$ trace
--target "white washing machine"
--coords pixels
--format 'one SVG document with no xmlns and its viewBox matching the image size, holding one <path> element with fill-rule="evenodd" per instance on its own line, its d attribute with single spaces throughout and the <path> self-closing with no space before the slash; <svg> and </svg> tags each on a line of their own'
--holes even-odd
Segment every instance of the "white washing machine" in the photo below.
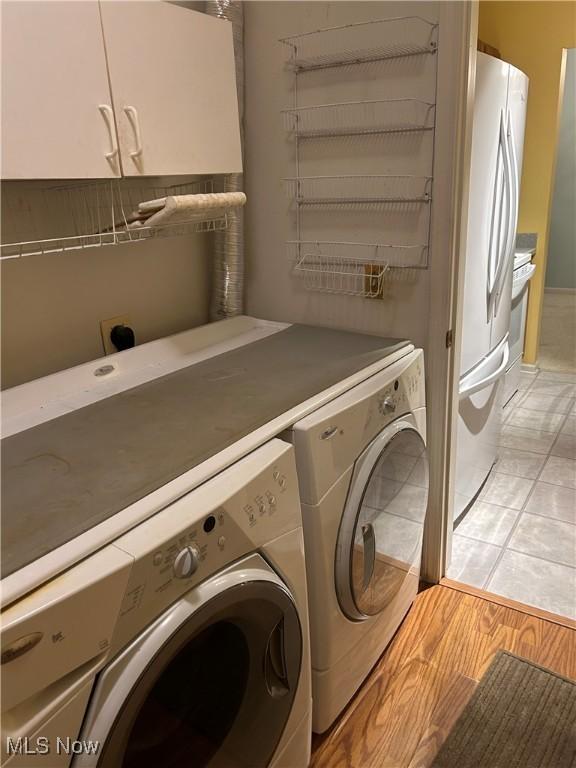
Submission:
<svg viewBox="0 0 576 768">
<path fill-rule="evenodd" d="M 309 596 L 312 659 L 313 731 L 324 732 L 350 700 L 388 644 L 417 594 L 423 533 L 428 495 L 428 465 L 425 447 L 426 431 L 424 364 L 422 350 L 415 350 L 296 423 L 288 433 L 295 447 L 303 515 Z"/>
<path fill-rule="evenodd" d="M 309 761 L 311 704 L 306 581 L 300 508 L 293 448 L 275 438 L 57 577 L 12 604 L 2 613 L 2 758 L 7 768 L 62 766 L 110 768 L 174 768 L 196 766 L 254 768 L 264 766 L 303 768 Z"/>
</svg>

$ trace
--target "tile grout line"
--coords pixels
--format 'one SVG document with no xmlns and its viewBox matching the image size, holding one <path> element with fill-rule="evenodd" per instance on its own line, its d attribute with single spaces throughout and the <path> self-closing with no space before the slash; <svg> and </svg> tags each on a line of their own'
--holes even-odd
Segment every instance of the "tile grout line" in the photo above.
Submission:
<svg viewBox="0 0 576 768">
<path fill-rule="evenodd" d="M 508 507 L 508 508 L 500 507 L 502 508 L 515 513 L 517 519 L 522 515 L 529 515 L 553 522 L 568 525 L 576 529 L 576 523 L 547 516 L 523 510 L 516 510 Z M 456 535 L 478 543 L 487 544 L 502 549 L 505 545 L 482 539 L 472 535 L 464 533 L 457 533 Z M 524 552 L 523 554 L 527 554 L 529 556 L 539 557 L 541 559 L 550 559 L 539 555 L 533 555 Z M 509 533 L 507 534 L 504 540 L 507 541 Z M 576 568 L 576 562 L 574 566 L 567 566 Z M 521 552 L 521 550 L 515 550 L 513 551 Z M 555 562 L 557 561 L 550 560 L 550 562 Z M 412 519 L 410 518 L 402 518 L 405 519 Z"/>
<path fill-rule="evenodd" d="M 513 552 L 519 554 L 554 565 L 557 565 L 566 568 L 575 572 L 576 575 L 576 565 L 572 565 L 547 558 L 540 555 L 535 555 L 524 552 L 524 551 L 508 547 L 507 551 Z"/>
<path fill-rule="evenodd" d="M 523 510 L 519 510 L 523 514 L 531 515 L 556 522 L 563 523 L 573 526 L 576 526 L 576 520 L 573 522 L 568 520 L 564 520 L 559 518 L 552 517 L 548 515 L 544 515 L 538 512 Z M 550 487 L 566 487 L 564 486 L 556 486 L 551 484 L 539 482 L 545 485 L 550 485 Z M 567 490 L 572 490 L 571 488 Z"/>
<path fill-rule="evenodd" d="M 500 552 L 497 557 L 492 567 L 489 571 L 487 576 L 482 583 L 482 589 L 486 589 L 496 569 L 500 563 L 504 554 L 506 544 L 511 535 L 512 532 L 516 527 L 523 510 L 519 510 L 515 521 L 513 524 L 511 531 L 500 548 Z M 513 408 L 505 421 L 502 425 L 501 430 L 508 421 L 514 411 L 526 397 L 532 388 L 540 373 L 538 372 L 520 400 Z M 498 448 L 499 450 L 504 447 L 499 445 Z M 497 462 L 493 465 L 496 466 Z"/>
<path fill-rule="evenodd" d="M 525 506 L 530 498 L 537 481 L 537 479 L 533 479 L 533 484 L 520 510 L 519 511 L 508 535 L 501 546 L 500 552 L 482 585 L 482 589 L 487 589 L 488 585 L 501 561 L 504 555 L 508 543 L 517 527 Z M 538 378 L 540 372 L 538 372 L 531 383 L 525 395 L 520 402 L 522 402 L 530 391 Z M 545 454 L 545 459 L 542 468 L 545 466 L 549 454 Z M 518 407 L 519 403 L 518 403 L 513 410 Z M 538 477 L 542 470 L 541 469 L 537 476 Z"/>
<path fill-rule="evenodd" d="M 501 433 L 505 424 L 507 424 L 510 417 L 514 411 L 525 399 L 532 388 L 538 377 L 540 372 L 538 371 L 530 383 L 529 387 L 525 390 L 523 395 L 511 410 L 507 417 L 504 421 L 501 428 Z M 503 544 L 500 548 L 500 552 L 488 573 L 488 575 L 482 583 L 482 589 L 486 589 L 488 584 L 501 560 L 503 556 L 505 549 Z M 518 514 L 515 522 L 512 527 L 513 531 L 515 528 L 518 520 L 522 513 L 521 509 Z M 499 445 L 498 448 L 499 450 L 504 447 Z M 505 545 L 508 539 L 505 539 L 504 543 Z"/>
<path fill-rule="evenodd" d="M 518 526 L 528 504 L 532 496 L 537 483 L 541 475 L 545 468 L 554 446 L 557 438 L 561 431 L 567 419 L 570 414 L 564 414 L 564 418 L 561 422 L 554 441 L 547 454 L 545 454 L 545 459 L 541 468 L 536 477 L 532 482 L 532 486 L 506 539 L 501 547 L 501 551 L 483 584 L 483 589 L 487 589 L 489 584 L 502 560 L 510 542 Z M 539 375 L 536 375 L 535 382 Z M 554 486 L 557 487 L 566 487 L 564 486 Z"/>
</svg>

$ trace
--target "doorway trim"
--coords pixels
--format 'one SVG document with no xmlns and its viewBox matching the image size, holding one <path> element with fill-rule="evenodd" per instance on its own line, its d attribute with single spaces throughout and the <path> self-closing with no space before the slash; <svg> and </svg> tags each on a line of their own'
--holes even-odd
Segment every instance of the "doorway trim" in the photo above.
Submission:
<svg viewBox="0 0 576 768">
<path fill-rule="evenodd" d="M 444 575 L 451 548 L 451 521 L 454 494 L 455 446 L 457 423 L 460 350 L 455 340 L 461 336 L 462 312 L 459 300 L 464 288 L 464 260 L 468 215 L 468 200 L 478 25 L 478 1 L 466 3 L 441 3 L 439 32 L 450 44 L 438 46 L 437 103 L 445 106 L 437 112 L 437 142 L 434 156 L 435 202 L 432 213 L 431 235 L 436 263 L 431 271 L 430 292 L 430 325 L 427 356 L 428 388 L 428 450 L 430 458 L 430 504 L 425 532 L 422 565 L 422 580 L 437 584 Z"/>
</svg>

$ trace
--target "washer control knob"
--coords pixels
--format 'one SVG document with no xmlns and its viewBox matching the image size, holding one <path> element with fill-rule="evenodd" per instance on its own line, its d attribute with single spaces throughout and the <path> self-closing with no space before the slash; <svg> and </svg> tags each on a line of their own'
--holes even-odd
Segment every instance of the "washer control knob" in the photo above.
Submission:
<svg viewBox="0 0 576 768">
<path fill-rule="evenodd" d="M 384 415 L 394 413 L 396 409 L 396 404 L 392 397 L 385 397 L 379 404 L 380 413 Z"/>
<path fill-rule="evenodd" d="M 173 565 L 173 573 L 176 578 L 183 579 L 191 577 L 197 569 L 199 564 L 200 553 L 197 547 L 193 546 L 187 546 L 178 552 Z"/>
</svg>

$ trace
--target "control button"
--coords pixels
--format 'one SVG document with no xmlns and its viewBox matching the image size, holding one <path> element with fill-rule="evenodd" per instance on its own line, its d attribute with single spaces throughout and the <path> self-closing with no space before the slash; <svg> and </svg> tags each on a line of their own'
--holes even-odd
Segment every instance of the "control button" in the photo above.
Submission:
<svg viewBox="0 0 576 768">
<path fill-rule="evenodd" d="M 216 525 L 216 518 L 212 515 L 206 518 L 203 525 L 203 529 L 206 533 L 210 533 L 214 528 Z"/>
<path fill-rule="evenodd" d="M 218 546 L 221 548 L 223 548 L 225 544 L 226 540 L 225 536 L 220 536 L 218 540 Z"/>
<path fill-rule="evenodd" d="M 163 558 L 163 554 L 162 551 L 159 551 L 154 554 L 153 561 L 154 566 L 159 566 L 162 562 Z"/>
<path fill-rule="evenodd" d="M 271 494 L 268 495 L 268 499 L 270 510 L 271 511 L 273 511 L 276 507 L 277 501 L 275 496 Z"/>
<path fill-rule="evenodd" d="M 276 469 L 273 473 L 273 479 L 277 482 L 280 476 L 280 472 L 277 470 Z"/>
<path fill-rule="evenodd" d="M 264 515 L 266 512 L 266 507 L 263 501 L 260 501 L 258 505 L 258 510 L 260 515 Z"/>
<path fill-rule="evenodd" d="M 281 489 L 283 490 L 285 489 L 287 485 L 287 481 L 285 476 L 281 476 L 278 482 Z"/>
<path fill-rule="evenodd" d="M 188 578 L 194 574 L 198 567 L 199 563 L 200 553 L 197 547 L 193 546 L 187 546 L 178 553 L 174 561 L 173 567 L 174 577 L 181 579 Z"/>
<path fill-rule="evenodd" d="M 218 514 L 218 520 L 219 524 L 223 525 L 225 518 L 225 516 L 223 511 L 219 511 Z"/>
</svg>

